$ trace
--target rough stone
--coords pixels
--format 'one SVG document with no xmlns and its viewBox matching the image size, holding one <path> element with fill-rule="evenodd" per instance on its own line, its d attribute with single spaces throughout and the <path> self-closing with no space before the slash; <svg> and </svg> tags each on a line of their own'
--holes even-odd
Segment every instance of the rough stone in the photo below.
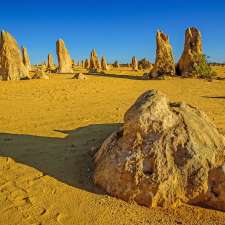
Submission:
<svg viewBox="0 0 225 225">
<path fill-rule="evenodd" d="M 133 70 L 138 70 L 138 62 L 136 57 L 134 56 L 133 56 L 131 61 L 131 65 Z"/>
<path fill-rule="evenodd" d="M 101 70 L 101 63 L 100 63 L 95 49 L 93 50 L 92 51 L 90 55 L 90 67 L 89 65 L 90 72 L 95 72 L 99 71 L 100 68 Z"/>
<path fill-rule="evenodd" d="M 88 78 L 82 73 L 78 73 L 76 74 L 71 78 L 74 79 L 85 80 Z"/>
<path fill-rule="evenodd" d="M 95 155 L 95 169 L 94 180 L 96 184 L 100 186 L 112 195 L 128 201 L 135 201 L 140 204 L 150 207 L 162 206 L 163 207 L 174 207 L 181 203 L 195 204 L 204 206 L 208 204 L 210 207 L 223 210 L 225 205 L 224 184 L 225 140 L 214 125 L 207 116 L 196 108 L 187 104 L 178 102 L 172 102 L 163 94 L 153 90 L 145 93 L 139 97 L 135 103 L 126 113 L 124 117 L 124 124 L 121 128 L 106 139 L 101 147 Z"/>
<path fill-rule="evenodd" d="M 108 69 L 108 67 L 107 62 L 105 57 L 102 57 L 101 60 L 101 67 L 103 71 L 107 71 Z"/>
<path fill-rule="evenodd" d="M 52 54 L 48 54 L 47 70 L 49 71 L 52 71 L 54 68 L 54 62 Z"/>
<path fill-rule="evenodd" d="M 156 37 L 157 48 L 156 51 L 156 58 L 154 66 L 153 71 L 152 70 L 153 77 L 164 75 L 175 75 L 175 66 L 172 49 L 171 45 L 170 45 L 168 36 L 163 33 L 159 31 L 158 30 Z"/>
<path fill-rule="evenodd" d="M 176 68 L 178 75 L 187 76 L 191 76 L 194 70 L 194 65 L 199 63 L 203 53 L 202 50 L 202 39 L 200 31 L 196 28 L 191 27 L 193 28 L 187 28 L 185 35 L 185 41 L 184 50 L 182 55 L 177 65 L 177 68 Z"/>
<path fill-rule="evenodd" d="M 32 70 L 31 69 L 31 65 L 28 53 L 27 48 L 23 47 L 22 48 L 22 56 L 23 62 L 28 71 Z"/>
<path fill-rule="evenodd" d="M 1 74 L 3 80 L 19 80 L 29 76 L 29 73 L 26 67 L 24 66 L 21 54 L 20 49 L 16 41 L 11 35 L 10 33 L 3 31 L 1 32 L 0 43 L 0 76 Z"/>
<path fill-rule="evenodd" d="M 89 59 L 86 59 L 84 63 L 84 67 L 85 69 L 89 69 L 90 65 L 90 63 Z"/>
<path fill-rule="evenodd" d="M 72 67 L 72 61 L 70 57 L 69 53 L 66 47 L 65 46 L 64 41 L 61 39 L 59 39 L 56 44 L 57 54 L 58 58 L 58 62 L 59 66 L 58 71 L 60 73 L 71 73 L 73 72 Z"/>
<path fill-rule="evenodd" d="M 47 76 L 45 72 L 41 69 L 40 68 L 36 70 L 32 78 L 33 79 L 44 79 L 49 80 L 49 76 Z"/>
</svg>

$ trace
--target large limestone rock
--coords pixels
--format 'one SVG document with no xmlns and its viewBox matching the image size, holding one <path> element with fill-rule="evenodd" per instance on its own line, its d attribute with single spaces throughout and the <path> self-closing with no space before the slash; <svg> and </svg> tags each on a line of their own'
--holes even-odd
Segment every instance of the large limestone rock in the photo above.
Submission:
<svg viewBox="0 0 225 225">
<path fill-rule="evenodd" d="M 84 67 L 85 69 L 89 69 L 90 65 L 90 63 L 89 59 L 86 59 L 84 63 Z"/>
<path fill-rule="evenodd" d="M 28 53 L 27 48 L 23 47 L 22 48 L 22 56 L 23 62 L 28 71 L 31 70 L 31 65 Z"/>
<path fill-rule="evenodd" d="M 106 140 L 98 151 L 95 156 L 95 162 L 96 166 L 95 170 L 94 179 L 95 183 L 100 186 L 112 195 L 128 201 L 132 200 L 142 205 L 150 207 L 161 206 L 166 207 L 171 206 L 175 206 L 181 202 L 190 204 L 207 205 L 215 209 L 225 210 L 225 191 L 224 187 L 225 183 L 224 165 L 225 159 L 225 142 L 224 138 L 205 114 L 196 108 L 184 103 L 169 101 L 165 95 L 156 91 L 148 91 L 139 97 L 135 103 L 125 114 L 123 127 L 114 133 Z"/>
<path fill-rule="evenodd" d="M 107 71 L 108 69 L 108 67 L 106 59 L 104 56 L 101 58 L 101 67 L 103 71 Z"/>
<path fill-rule="evenodd" d="M 19 80 L 29 76 L 28 69 L 24 66 L 21 54 L 20 49 L 16 41 L 11 35 L 10 33 L 3 31 L 1 32 L 0 43 L 0 76 L 1 74 L 3 80 Z"/>
<path fill-rule="evenodd" d="M 98 58 L 96 50 L 95 49 L 91 51 L 90 58 L 90 64 L 89 66 L 90 72 L 97 72 L 100 68 L 101 70 L 101 64 Z"/>
<path fill-rule="evenodd" d="M 152 73 L 152 76 L 155 77 L 165 75 L 175 75 L 175 66 L 172 49 L 171 45 L 170 45 L 168 36 L 163 33 L 159 31 L 158 30 L 156 37 L 157 48 L 156 51 L 156 58 L 154 66 Z"/>
<path fill-rule="evenodd" d="M 68 51 L 66 47 L 65 46 L 64 41 L 61 39 L 59 39 L 56 44 L 57 54 L 58 59 L 59 71 L 57 72 L 64 73 L 71 73 L 73 72 L 72 67 L 72 61 Z"/>
<path fill-rule="evenodd" d="M 52 54 L 48 54 L 47 68 L 48 71 L 52 71 L 54 68 L 54 62 Z"/>
<path fill-rule="evenodd" d="M 184 50 L 182 55 L 177 65 L 177 73 L 180 75 L 186 75 L 184 76 L 192 75 L 192 74 L 194 70 L 194 65 L 199 63 L 199 61 L 201 58 L 203 53 L 202 50 L 202 40 L 200 30 L 199 32 L 197 28 L 193 28 L 193 27 L 187 29 L 185 35 L 185 41 Z"/>
<path fill-rule="evenodd" d="M 138 70 L 138 62 L 136 57 L 134 56 L 133 56 L 131 61 L 131 65 L 133 70 Z"/>
</svg>

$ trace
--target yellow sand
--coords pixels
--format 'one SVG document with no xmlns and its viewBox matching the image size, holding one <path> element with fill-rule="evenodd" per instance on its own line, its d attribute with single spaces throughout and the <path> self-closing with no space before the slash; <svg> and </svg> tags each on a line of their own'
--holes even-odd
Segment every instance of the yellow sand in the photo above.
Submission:
<svg viewBox="0 0 225 225">
<path fill-rule="evenodd" d="M 202 80 L 176 78 L 167 80 L 153 81 L 140 80 L 133 75 L 141 73 L 123 71 L 112 71 L 111 75 L 99 76 L 89 76 L 87 80 L 71 80 L 72 75 L 51 75 L 49 80 L 39 80 L 0 82 L 0 221 L 0 225 L 51 225 L 81 225 L 88 224 L 99 225 L 103 224 L 109 225 L 166 224 L 225 224 L 225 213 L 217 211 L 184 205 L 176 209 L 163 209 L 159 208 L 151 209 L 139 206 L 133 203 L 127 203 L 106 195 L 93 185 L 91 176 L 93 172 L 92 155 L 93 149 L 100 146 L 104 139 L 123 122 L 123 115 L 140 94 L 149 89 L 157 89 L 165 93 L 173 100 L 184 101 L 198 107 L 207 113 L 221 131 L 225 133 L 225 80 L 209 82 Z M 222 77 L 225 77 L 225 68 L 216 68 Z"/>
</svg>

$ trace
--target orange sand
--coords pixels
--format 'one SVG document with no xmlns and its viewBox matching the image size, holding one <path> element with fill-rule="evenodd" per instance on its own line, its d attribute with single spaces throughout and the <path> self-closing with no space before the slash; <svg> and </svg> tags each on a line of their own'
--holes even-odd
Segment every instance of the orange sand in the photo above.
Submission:
<svg viewBox="0 0 225 225">
<path fill-rule="evenodd" d="M 174 210 L 158 208 L 150 209 L 131 203 L 127 203 L 106 195 L 92 184 L 93 167 L 92 158 L 92 149 L 100 146 L 103 141 L 112 131 L 116 129 L 123 120 L 124 113 L 140 94 L 149 89 L 158 89 L 174 100 L 184 101 L 198 107 L 207 113 L 221 131 L 225 134 L 225 80 L 209 82 L 204 80 L 184 79 L 175 78 L 167 80 L 153 81 L 140 80 L 136 72 L 122 71 L 111 71 L 111 75 L 99 76 L 89 76 L 87 80 L 77 80 L 69 79 L 74 75 L 51 75 L 49 80 L 40 80 L 0 82 L 0 180 L 0 225 L 91 225 L 109 225 L 166 224 L 225 224 L 225 213 L 217 211 L 184 205 Z M 225 78 L 225 68 L 215 68 Z"/>
</svg>

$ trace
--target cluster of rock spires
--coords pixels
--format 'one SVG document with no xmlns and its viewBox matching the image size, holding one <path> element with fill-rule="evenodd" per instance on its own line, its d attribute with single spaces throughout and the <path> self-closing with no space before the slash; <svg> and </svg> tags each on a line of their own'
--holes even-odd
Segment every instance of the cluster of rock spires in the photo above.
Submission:
<svg viewBox="0 0 225 225">
<path fill-rule="evenodd" d="M 124 117 L 124 125 L 105 140 L 101 147 L 95 155 L 95 168 L 94 179 L 95 183 L 103 188 L 108 193 L 127 201 L 135 201 L 139 204 L 151 207 L 161 206 L 162 207 L 174 207 L 181 203 L 185 203 L 193 205 L 207 206 L 216 209 L 225 211 L 225 139 L 206 115 L 193 106 L 180 102 L 172 102 L 163 94 L 157 91 L 152 90 L 147 92 L 140 96 L 134 104 L 126 113 Z"/>
<path fill-rule="evenodd" d="M 185 40 L 184 49 L 181 57 L 176 67 L 175 64 L 171 45 L 170 45 L 168 36 L 159 31 L 157 32 L 156 39 L 157 46 L 156 53 L 156 59 L 153 70 L 151 72 L 150 76 L 157 77 L 163 75 L 172 75 L 172 76 L 176 74 L 182 76 L 192 76 L 194 71 L 194 65 L 198 64 L 203 54 L 202 47 L 202 40 L 200 31 L 197 29 L 192 27 L 187 29 L 185 33 Z"/>
<path fill-rule="evenodd" d="M 185 35 L 185 41 L 183 53 L 177 65 L 175 65 L 172 48 L 167 35 L 160 31 L 157 32 L 156 39 L 157 48 L 156 49 L 156 58 L 155 63 L 148 76 L 154 78 L 156 78 L 165 75 L 171 75 L 190 76 L 194 71 L 194 66 L 199 63 L 203 54 L 202 49 L 202 42 L 201 33 L 195 28 L 187 28 Z M 27 50 L 24 46 L 22 49 L 22 54 L 15 39 L 7 32 L 2 31 L 0 41 L 0 73 L 4 80 L 17 80 L 27 78 L 29 78 L 29 72 L 31 69 L 30 61 Z M 58 68 L 57 72 L 61 73 L 73 73 L 73 69 L 76 61 L 72 60 L 63 40 L 59 39 L 56 43 L 56 51 L 58 59 Z M 77 65 L 88 70 L 91 72 L 99 72 L 108 70 L 108 65 L 105 57 L 101 57 L 101 61 L 98 57 L 95 49 L 91 51 L 90 58 L 80 62 Z M 53 56 L 49 53 L 46 69 L 47 72 L 56 72 L 53 60 Z M 136 57 L 133 57 L 130 65 L 133 70 L 138 70 L 139 65 Z M 111 65 L 115 68 L 119 68 L 120 64 L 116 61 Z"/>
</svg>

